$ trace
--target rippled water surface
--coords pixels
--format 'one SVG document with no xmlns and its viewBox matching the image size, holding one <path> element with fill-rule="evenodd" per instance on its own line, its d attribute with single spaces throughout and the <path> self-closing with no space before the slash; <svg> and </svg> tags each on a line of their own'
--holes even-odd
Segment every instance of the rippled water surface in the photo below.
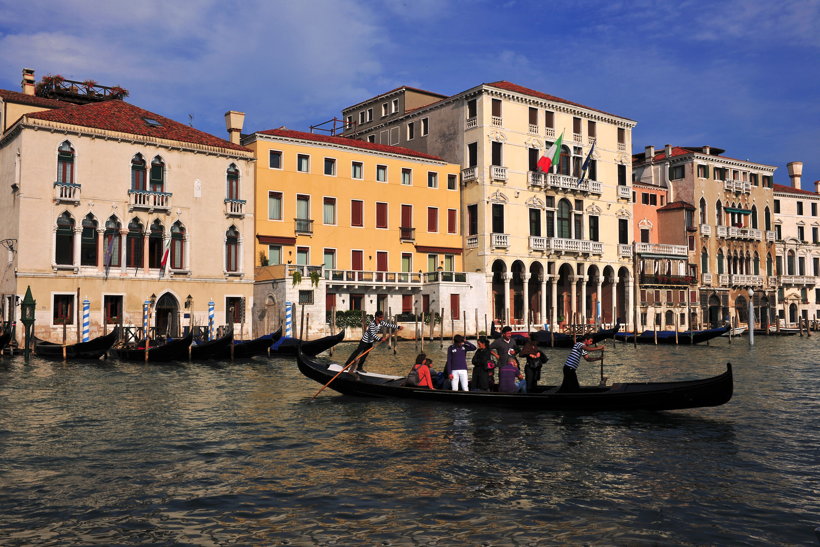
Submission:
<svg viewBox="0 0 820 547">
<path fill-rule="evenodd" d="M 820 521 L 818 390 L 820 379 L 820 336 L 807 337 L 758 337 L 752 349 L 745 338 L 692 347 L 617 346 L 607 350 L 605 368 L 610 382 L 685 379 L 718 374 L 730 360 L 735 370 L 735 398 L 723 407 L 659 413 L 573 413 L 470 409 L 451 405 L 350 398 L 328 390 L 312 400 L 319 385 L 300 375 L 293 361 L 258 359 L 219 364 L 144 365 L 107 361 L 65 364 L 0 357 L 0 545 L 143 544 L 488 544 L 813 544 Z M 368 370 L 403 374 L 418 349 L 412 342 L 403 342 L 396 357 L 384 347 L 377 348 L 368 362 Z M 546 383 L 557 383 L 567 351 L 555 349 L 545 370 Z M 597 384 L 600 372 L 596 363 L 583 363 L 580 382 Z M 445 355 L 437 342 L 426 350 L 441 364 Z M 333 356 L 343 360 L 354 346 L 346 343 Z"/>
</svg>

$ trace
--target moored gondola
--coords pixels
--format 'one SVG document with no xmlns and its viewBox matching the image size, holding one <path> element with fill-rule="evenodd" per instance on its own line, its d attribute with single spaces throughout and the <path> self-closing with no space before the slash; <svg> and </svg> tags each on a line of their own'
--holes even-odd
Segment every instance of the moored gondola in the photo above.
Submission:
<svg viewBox="0 0 820 547">
<path fill-rule="evenodd" d="M 344 329 L 335 335 L 328 336 L 314 340 L 301 342 L 298 338 L 282 338 L 275 344 L 271 347 L 271 356 L 295 356 L 301 343 L 302 351 L 305 355 L 314 356 L 327 350 L 344 340 Z"/>
<path fill-rule="evenodd" d="M 675 331 L 660 331 L 646 330 L 637 335 L 637 341 L 635 334 L 631 332 L 624 332 L 615 334 L 614 339 L 620 341 L 630 343 L 636 342 L 642 344 L 662 344 L 666 345 L 673 344 L 685 345 L 696 344 L 716 338 L 728 332 L 729 326 L 719 328 L 691 331 L 678 332 L 676 337 Z"/>
<path fill-rule="evenodd" d="M 518 345 L 522 346 L 530 339 L 540 346 L 562 348 L 571 348 L 577 342 L 582 340 L 584 336 L 591 336 L 594 342 L 599 342 L 613 337 L 620 329 L 620 323 L 616 323 L 615 327 L 608 329 L 601 329 L 589 333 L 577 334 L 575 335 L 544 330 L 531 332 L 519 331 L 513 331 L 512 336 Z M 490 338 L 496 338 L 500 336 L 500 332 L 494 326 L 490 334 Z"/>
<path fill-rule="evenodd" d="M 0 352 L 2 352 L 9 343 L 11 339 L 12 332 L 11 329 L 7 329 L 2 333 L 0 333 Z"/>
<path fill-rule="evenodd" d="M 237 359 L 242 358 L 248 358 L 257 355 L 266 355 L 269 348 L 281 338 L 282 333 L 281 328 L 270 334 L 264 335 L 252 340 L 242 341 L 234 341 L 232 347 L 225 348 L 225 352 L 222 357 L 227 359 L 231 359 L 231 349 L 233 352 L 233 358 Z"/>
<path fill-rule="evenodd" d="M 75 359 L 99 359 L 107 353 L 117 341 L 119 334 L 119 330 L 116 326 L 110 333 L 93 339 L 86 342 L 82 342 L 74 344 L 64 345 L 50 342 L 34 337 L 34 352 L 37 356 L 49 359 L 58 359 L 62 360 Z"/>
<path fill-rule="evenodd" d="M 607 387 L 582 387 L 579 392 L 559 393 L 556 387 L 547 387 L 537 393 L 519 394 L 491 392 L 436 390 L 405 386 L 403 377 L 389 376 L 373 374 L 339 373 L 341 366 L 297 352 L 297 361 L 299 369 L 304 375 L 324 385 L 338 374 L 328 387 L 342 394 L 383 398 L 401 398 L 427 401 L 456 403 L 466 406 L 484 406 L 507 407 L 531 410 L 614 411 L 650 410 L 655 411 L 718 406 L 730 401 L 733 391 L 732 365 L 727 363 L 727 370 L 720 375 L 698 380 L 646 383 L 617 383 Z"/>
<path fill-rule="evenodd" d="M 227 351 L 229 354 L 229 347 L 233 341 L 233 331 L 219 338 L 198 343 L 195 343 L 190 346 L 190 360 L 197 361 L 224 358 Z"/>
<path fill-rule="evenodd" d="M 193 335 L 190 331 L 187 335 L 182 338 L 176 339 L 160 345 L 151 347 L 146 351 L 143 341 L 133 348 L 116 348 L 112 350 L 112 354 L 121 360 L 132 361 L 165 362 L 173 361 L 177 360 L 182 361 L 188 361 L 188 349 L 192 342 Z"/>
</svg>

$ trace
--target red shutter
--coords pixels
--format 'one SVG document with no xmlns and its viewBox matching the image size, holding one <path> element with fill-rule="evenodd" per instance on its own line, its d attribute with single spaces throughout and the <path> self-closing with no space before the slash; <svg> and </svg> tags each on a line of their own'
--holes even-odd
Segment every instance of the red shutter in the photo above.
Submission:
<svg viewBox="0 0 820 547">
<path fill-rule="evenodd" d="M 404 203 L 401 207 L 401 227 L 408 228 L 413 227 L 412 216 L 412 205 L 404 205 Z"/>
<path fill-rule="evenodd" d="M 413 295 L 402 295 L 402 313 L 413 313 Z"/>
<path fill-rule="evenodd" d="M 450 302 L 451 318 L 455 320 L 459 319 L 461 314 L 460 307 L 460 294 L 450 294 Z"/>
<path fill-rule="evenodd" d="M 457 213 L 455 209 L 448 209 L 448 233 L 453 234 L 457 233 Z"/>
<path fill-rule="evenodd" d="M 384 251 L 377 251 L 377 271 L 381 271 L 384 272 L 388 270 L 388 253 Z"/>
<path fill-rule="evenodd" d="M 359 250 L 353 250 L 352 253 L 352 266 L 351 266 L 353 270 L 363 270 L 363 251 Z"/>
<path fill-rule="evenodd" d="M 428 207 L 428 232 L 438 232 L 438 209 L 433 207 Z"/>
<path fill-rule="evenodd" d="M 387 228 L 388 221 L 387 220 L 387 203 L 376 203 L 376 228 Z"/>
<path fill-rule="evenodd" d="M 355 200 L 351 202 L 351 226 L 363 226 L 363 202 Z"/>
</svg>

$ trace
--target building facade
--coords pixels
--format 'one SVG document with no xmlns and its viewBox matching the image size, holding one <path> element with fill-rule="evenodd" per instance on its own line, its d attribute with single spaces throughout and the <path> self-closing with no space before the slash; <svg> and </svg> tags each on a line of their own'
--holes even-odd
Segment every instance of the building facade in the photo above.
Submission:
<svg viewBox="0 0 820 547">
<path fill-rule="evenodd" d="M 484 274 L 487 298 L 494 320 L 521 325 L 629 321 L 633 289 L 631 189 L 627 175 L 631 170 L 631 132 L 634 121 L 503 81 L 477 86 L 451 97 L 402 87 L 345 109 L 346 135 L 375 143 L 394 144 L 442 157 L 461 166 L 462 204 L 465 271 Z M 539 172 L 537 161 L 560 136 L 564 136 L 559 162 L 547 173 Z M 585 178 L 582 167 L 589 157 Z"/>
<path fill-rule="evenodd" d="M 135 337 L 144 334 L 145 309 L 154 336 L 177 336 L 188 327 L 209 325 L 209 301 L 215 313 L 215 324 L 232 327 L 237 338 L 250 335 L 250 316 L 244 313 L 253 303 L 253 210 L 245 205 L 253 198 L 253 156 L 250 150 L 116 99 L 24 114 L 5 130 L 0 141 L 0 235 L 6 249 L 0 279 L 4 320 L 19 318 L 17 304 L 29 285 L 37 302 L 35 334 L 44 339 L 73 343 L 86 336 L 94 337 L 116 325 L 130 327 Z M 83 333 L 84 307 L 88 307 L 88 331 Z"/>
<path fill-rule="evenodd" d="M 683 203 L 690 212 L 680 229 L 670 232 L 668 237 L 678 237 L 688 250 L 689 275 L 699 276 L 698 295 L 696 310 L 696 323 L 715 326 L 730 321 L 736 325 L 748 323 L 749 290 L 754 300 L 756 324 L 765 327 L 771 322 L 776 304 L 775 239 L 773 209 L 773 167 L 723 156 L 723 150 L 712 147 L 679 147 L 668 145 L 657 152 L 653 146 L 646 147 L 644 155 L 635 155 L 633 179 L 640 184 L 668 187 L 670 201 Z"/>
<path fill-rule="evenodd" d="M 256 155 L 256 203 L 257 313 L 261 332 L 271 330 L 284 320 L 286 301 L 299 305 L 299 321 L 305 322 L 309 336 L 327 332 L 332 311 L 362 310 L 369 314 L 379 310 L 409 322 L 418 313 L 443 315 L 446 331 L 476 331 L 476 312 L 486 305 L 471 289 L 471 281 L 463 269 L 459 174 L 459 167 L 431 155 L 404 148 L 363 142 L 348 138 L 281 129 L 257 132 L 242 140 Z"/>
<path fill-rule="evenodd" d="M 798 328 L 798 319 L 804 320 L 804 325 L 810 322 L 816 322 L 820 305 L 820 287 L 818 281 L 820 274 L 820 218 L 818 210 L 820 206 L 820 194 L 801 189 L 802 162 L 792 162 L 787 165 L 791 182 L 790 186 L 774 184 L 774 227 L 775 231 L 776 267 L 779 277 L 778 299 L 779 303 L 776 314 L 782 327 Z"/>
</svg>

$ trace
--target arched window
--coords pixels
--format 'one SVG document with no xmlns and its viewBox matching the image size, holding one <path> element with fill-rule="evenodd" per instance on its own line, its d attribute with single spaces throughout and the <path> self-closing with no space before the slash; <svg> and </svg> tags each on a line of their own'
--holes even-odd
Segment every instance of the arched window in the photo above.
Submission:
<svg viewBox="0 0 820 547">
<path fill-rule="evenodd" d="M 720 200 L 719 199 L 716 203 L 715 207 L 716 217 L 716 225 L 721 226 L 723 225 L 723 216 L 722 205 Z"/>
<path fill-rule="evenodd" d="M 705 274 L 709 273 L 709 266 L 708 268 L 709 259 L 707 250 L 704 246 L 701 253 L 701 271 Z"/>
<path fill-rule="evenodd" d="M 128 228 L 126 254 L 126 266 L 129 268 L 144 268 L 143 250 L 144 232 L 142 223 L 135 217 L 129 224 Z"/>
<path fill-rule="evenodd" d="M 226 271 L 231 272 L 237 272 L 239 269 L 239 233 L 235 227 L 232 225 L 226 233 Z"/>
<path fill-rule="evenodd" d="M 768 206 L 766 206 L 764 210 L 764 226 L 765 230 L 770 231 L 771 229 L 771 216 L 770 211 Z"/>
<path fill-rule="evenodd" d="M 70 142 L 65 140 L 58 148 L 57 159 L 57 176 L 56 183 L 74 184 L 74 162 L 75 152 Z"/>
<path fill-rule="evenodd" d="M 699 204 L 699 214 L 700 224 L 707 224 L 707 203 L 705 199 L 701 197 Z"/>
<path fill-rule="evenodd" d="M 787 275 L 795 275 L 795 256 L 794 251 L 787 251 Z"/>
<path fill-rule="evenodd" d="M 570 202 L 563 198 L 559 203 L 558 208 L 557 229 L 557 237 L 571 239 L 571 225 L 572 207 Z"/>
<path fill-rule="evenodd" d="M 131 189 L 135 191 L 144 191 L 147 189 L 146 184 L 146 162 L 141 154 L 137 153 L 131 160 Z"/>
<path fill-rule="evenodd" d="M 98 266 L 98 235 L 97 231 L 98 223 L 93 215 L 89 214 L 82 220 L 81 247 L 81 265 L 86 266 Z"/>
<path fill-rule="evenodd" d="M 757 210 L 755 205 L 753 205 L 751 209 L 751 223 L 750 221 L 751 228 L 756 229 L 758 228 L 758 217 Z"/>
<path fill-rule="evenodd" d="M 104 259 L 103 266 L 106 268 L 121 266 L 121 239 L 120 232 L 121 224 L 115 216 L 111 216 L 106 222 L 104 236 Z"/>
<path fill-rule="evenodd" d="M 722 250 L 721 248 L 718 252 L 717 257 L 717 272 L 719 275 L 724 273 L 724 255 Z"/>
<path fill-rule="evenodd" d="M 767 272 L 767 276 L 772 276 L 773 274 L 773 263 L 772 256 L 768 254 L 767 255 L 766 268 Z"/>
<path fill-rule="evenodd" d="M 170 257 L 171 263 L 170 268 L 180 270 L 185 269 L 184 252 L 184 243 L 186 231 L 183 225 L 178 221 L 171 226 L 171 244 Z"/>
<path fill-rule="evenodd" d="M 239 171 L 235 164 L 231 163 L 227 170 L 227 199 L 232 200 L 239 200 Z"/>
<path fill-rule="evenodd" d="M 55 263 L 62 265 L 73 265 L 74 229 L 75 221 L 68 212 L 65 212 L 57 218 L 57 228 L 55 238 Z"/>
<path fill-rule="evenodd" d="M 759 255 L 757 251 L 756 250 L 754 254 L 753 266 L 754 270 L 753 273 L 755 275 L 760 275 L 760 259 Z"/>
<path fill-rule="evenodd" d="M 152 224 L 150 228 L 148 240 L 148 268 L 161 268 L 162 258 L 164 250 L 164 228 L 162 224 L 159 220 L 155 220 Z"/>
<path fill-rule="evenodd" d="M 165 164 L 160 156 L 157 156 L 152 160 L 150 174 L 150 190 L 153 192 L 164 192 L 165 184 Z"/>
<path fill-rule="evenodd" d="M 571 156 L 569 148 L 566 146 L 562 146 L 560 156 L 558 169 L 558 173 L 564 175 L 570 175 L 571 163 Z"/>
</svg>

